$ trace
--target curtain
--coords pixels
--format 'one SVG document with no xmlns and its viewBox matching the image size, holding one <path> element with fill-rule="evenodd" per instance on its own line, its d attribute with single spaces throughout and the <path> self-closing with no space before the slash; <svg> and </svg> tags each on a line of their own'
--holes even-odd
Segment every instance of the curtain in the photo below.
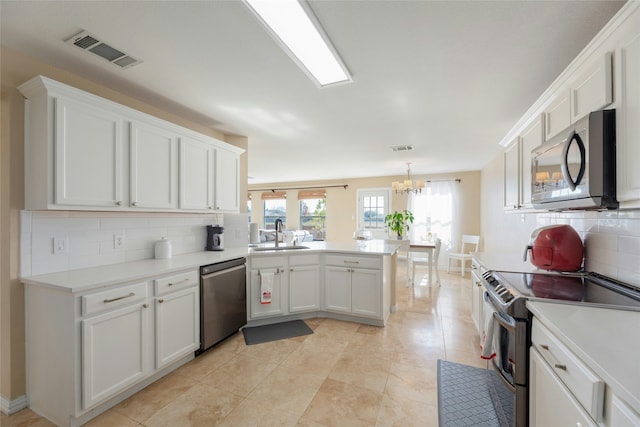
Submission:
<svg viewBox="0 0 640 427">
<path fill-rule="evenodd" d="M 436 237 L 442 239 L 442 250 L 449 251 L 455 247 L 455 240 L 460 228 L 459 201 L 458 187 L 455 180 L 443 181 L 428 182 L 426 187 L 421 194 L 412 194 L 408 199 L 408 208 L 414 215 L 414 221 L 409 233 L 410 239 L 414 241 L 425 240 Z"/>
</svg>

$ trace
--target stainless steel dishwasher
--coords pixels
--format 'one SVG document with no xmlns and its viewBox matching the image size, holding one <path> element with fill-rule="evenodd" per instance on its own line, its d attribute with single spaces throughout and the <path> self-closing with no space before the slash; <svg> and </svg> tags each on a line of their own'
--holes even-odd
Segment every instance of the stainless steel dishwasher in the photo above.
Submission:
<svg viewBox="0 0 640 427">
<path fill-rule="evenodd" d="M 201 315 L 200 324 L 200 353 L 235 333 L 247 323 L 246 280 L 246 271 L 245 258 L 240 258 L 201 267 L 200 302 Z"/>
</svg>

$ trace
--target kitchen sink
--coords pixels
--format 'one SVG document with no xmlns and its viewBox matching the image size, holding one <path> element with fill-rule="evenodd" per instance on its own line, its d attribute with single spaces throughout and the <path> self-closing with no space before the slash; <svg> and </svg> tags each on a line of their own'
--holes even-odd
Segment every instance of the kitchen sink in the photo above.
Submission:
<svg viewBox="0 0 640 427">
<path fill-rule="evenodd" d="M 252 252 L 273 251 L 293 250 L 308 249 L 310 248 L 307 246 L 281 246 L 277 247 L 273 246 L 274 247 L 261 247 L 251 248 Z"/>
</svg>

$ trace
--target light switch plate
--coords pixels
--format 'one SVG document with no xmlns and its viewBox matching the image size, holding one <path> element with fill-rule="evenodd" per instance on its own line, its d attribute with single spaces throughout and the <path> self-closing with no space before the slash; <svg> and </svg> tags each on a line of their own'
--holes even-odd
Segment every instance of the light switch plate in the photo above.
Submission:
<svg viewBox="0 0 640 427">
<path fill-rule="evenodd" d="M 54 237 L 53 240 L 53 253 L 56 254 L 62 254 L 67 253 L 68 249 L 68 241 L 66 237 Z"/>
</svg>

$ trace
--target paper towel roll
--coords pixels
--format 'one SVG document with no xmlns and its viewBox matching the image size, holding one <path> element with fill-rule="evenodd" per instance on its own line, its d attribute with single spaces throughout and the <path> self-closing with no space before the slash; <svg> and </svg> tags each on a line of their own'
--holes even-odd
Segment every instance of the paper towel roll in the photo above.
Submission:
<svg viewBox="0 0 640 427">
<path fill-rule="evenodd" d="M 249 239 L 251 244 L 258 244 L 260 243 L 260 239 L 258 225 L 257 223 L 250 223 L 249 226 Z"/>
</svg>

